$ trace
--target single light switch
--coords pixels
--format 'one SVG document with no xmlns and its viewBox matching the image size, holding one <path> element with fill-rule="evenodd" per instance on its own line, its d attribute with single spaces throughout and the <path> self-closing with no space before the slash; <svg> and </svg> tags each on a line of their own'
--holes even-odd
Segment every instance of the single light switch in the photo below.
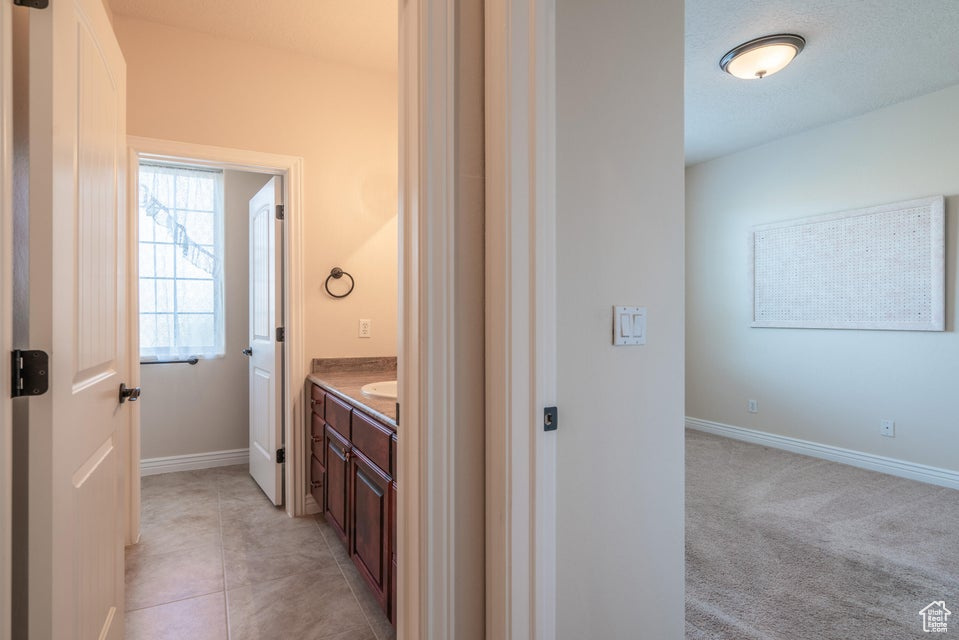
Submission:
<svg viewBox="0 0 959 640">
<path fill-rule="evenodd" d="M 645 314 L 632 314 L 632 337 L 637 338 L 645 338 L 646 320 Z"/>
<path fill-rule="evenodd" d="M 613 346 L 642 345 L 646 343 L 646 307 L 621 306 L 613 306 Z"/>
<path fill-rule="evenodd" d="M 627 314 L 619 314 L 620 326 L 620 337 L 625 338 L 632 337 L 631 315 Z"/>
</svg>

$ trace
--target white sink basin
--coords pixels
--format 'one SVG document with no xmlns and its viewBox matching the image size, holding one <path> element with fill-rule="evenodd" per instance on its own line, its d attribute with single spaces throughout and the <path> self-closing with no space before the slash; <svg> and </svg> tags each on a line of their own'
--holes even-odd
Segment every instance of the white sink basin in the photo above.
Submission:
<svg viewBox="0 0 959 640">
<path fill-rule="evenodd" d="M 392 381 L 384 381 L 367 384 L 361 387 L 362 393 L 370 397 L 397 400 L 397 380 Z"/>
</svg>

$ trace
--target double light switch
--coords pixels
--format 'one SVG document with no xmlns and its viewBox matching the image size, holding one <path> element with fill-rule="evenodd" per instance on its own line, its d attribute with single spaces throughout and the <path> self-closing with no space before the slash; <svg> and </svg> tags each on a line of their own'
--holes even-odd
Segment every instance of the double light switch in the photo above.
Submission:
<svg viewBox="0 0 959 640">
<path fill-rule="evenodd" d="M 617 346 L 636 345 L 642 345 L 646 343 L 646 307 L 613 306 L 613 345 Z"/>
</svg>

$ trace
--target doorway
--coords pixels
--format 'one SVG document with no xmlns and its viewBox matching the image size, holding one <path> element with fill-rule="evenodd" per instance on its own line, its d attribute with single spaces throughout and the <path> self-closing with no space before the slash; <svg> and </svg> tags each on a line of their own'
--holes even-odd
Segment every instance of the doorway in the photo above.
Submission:
<svg viewBox="0 0 959 640">
<path fill-rule="evenodd" d="M 154 356 L 142 362 L 164 362 L 137 372 L 138 387 L 148 380 L 160 393 L 173 395 L 155 407 L 162 415 L 179 410 L 190 420 L 196 419 L 195 412 L 215 416 L 219 412 L 235 412 L 219 422 L 234 433 L 208 433 L 199 437 L 244 445 L 217 449 L 203 441 L 199 454 L 163 455 L 167 434 L 151 434 L 144 442 L 143 427 L 152 417 L 146 404 L 135 410 L 130 454 L 132 479 L 140 478 L 139 461 L 145 457 L 145 474 L 248 463 L 247 445 L 249 393 L 248 362 L 243 350 L 249 346 L 249 313 L 248 208 L 250 199 L 275 175 L 283 181 L 280 195 L 284 203 L 282 246 L 282 258 L 276 282 L 282 291 L 279 317 L 284 318 L 286 356 L 279 373 L 282 380 L 294 380 L 305 376 L 301 354 L 302 318 L 301 193 L 302 158 L 143 138 L 129 137 L 130 176 L 140 176 L 140 167 L 186 167 L 198 175 L 217 176 L 223 183 L 224 217 L 224 273 L 229 279 L 222 288 L 220 301 L 213 300 L 213 311 L 223 303 L 223 335 L 212 342 L 222 341 L 222 357 L 189 359 L 190 353 L 182 352 L 179 358 L 160 358 L 153 342 Z M 157 256 L 145 244 L 147 252 L 131 263 L 131 311 L 148 322 L 157 308 L 143 305 L 140 289 L 150 294 Z M 288 444 L 288 454 L 295 455 L 302 432 L 301 391 L 297 385 L 286 385 L 279 401 L 283 431 L 281 441 Z M 190 262 L 202 262 L 206 258 L 191 242 L 202 248 L 217 245 L 215 228 L 203 232 L 198 243 L 181 229 L 174 260 L 190 275 L 203 275 L 203 269 Z M 281 498 L 289 515 L 302 514 L 306 497 L 290 489 L 305 484 L 294 479 L 305 472 L 296 465 L 284 465 Z M 128 544 L 138 541 L 140 528 L 140 483 L 131 481 L 129 491 Z M 143 209 L 141 202 L 146 193 L 136 181 L 128 198 L 131 210 Z M 133 333 L 131 348 L 141 350 L 140 335 L 156 339 L 160 324 Z M 131 236 L 131 255 L 139 256 L 140 235 L 136 229 Z M 138 216 L 139 224 L 161 225 L 144 210 Z M 192 401 L 175 404 L 172 398 L 186 392 Z M 215 389 L 208 387 L 207 377 L 216 377 Z M 139 279 L 132 274 L 141 275 L 141 264 L 149 277 Z M 217 372 L 201 372 L 203 366 L 217 368 Z M 216 283 L 206 285 L 207 291 L 217 291 Z M 243 430 L 229 422 L 241 421 Z M 181 184 L 188 184 L 187 177 L 180 177 Z M 206 313 L 209 305 L 194 313 Z"/>
<path fill-rule="evenodd" d="M 282 481 L 277 482 L 278 465 L 274 462 L 276 429 L 283 421 L 267 411 L 250 411 L 250 407 L 282 409 L 282 377 L 277 390 L 274 366 L 256 368 L 256 380 L 265 380 L 269 396 L 250 404 L 251 301 L 255 299 L 264 304 L 265 322 L 282 325 L 282 307 L 277 315 L 268 293 L 274 290 L 282 300 L 282 282 L 264 260 L 252 260 L 250 200 L 269 185 L 265 198 L 275 200 L 275 187 L 283 178 L 260 173 L 141 159 L 137 175 L 139 312 L 141 384 L 148 391 L 141 401 L 141 475 L 243 463 L 254 449 L 264 491 L 273 503 L 282 503 Z M 266 267 L 262 278 L 252 278 L 251 261 Z M 268 219 L 254 227 L 269 230 L 275 215 L 271 204 Z M 260 332 L 275 352 L 273 329 Z M 258 359 L 268 355 L 262 342 L 256 346 Z M 254 284 L 264 294 L 250 296 Z"/>
</svg>

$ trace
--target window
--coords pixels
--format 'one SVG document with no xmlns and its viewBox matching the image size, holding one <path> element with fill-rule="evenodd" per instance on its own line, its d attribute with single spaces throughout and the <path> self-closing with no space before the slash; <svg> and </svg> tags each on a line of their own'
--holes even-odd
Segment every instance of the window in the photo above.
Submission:
<svg viewBox="0 0 959 640">
<path fill-rule="evenodd" d="M 141 162 L 139 169 L 139 240 L 140 356 L 142 360 L 161 359 L 185 359 L 191 356 L 210 358 L 224 355 L 223 282 L 223 173 L 218 170 Z"/>
</svg>

